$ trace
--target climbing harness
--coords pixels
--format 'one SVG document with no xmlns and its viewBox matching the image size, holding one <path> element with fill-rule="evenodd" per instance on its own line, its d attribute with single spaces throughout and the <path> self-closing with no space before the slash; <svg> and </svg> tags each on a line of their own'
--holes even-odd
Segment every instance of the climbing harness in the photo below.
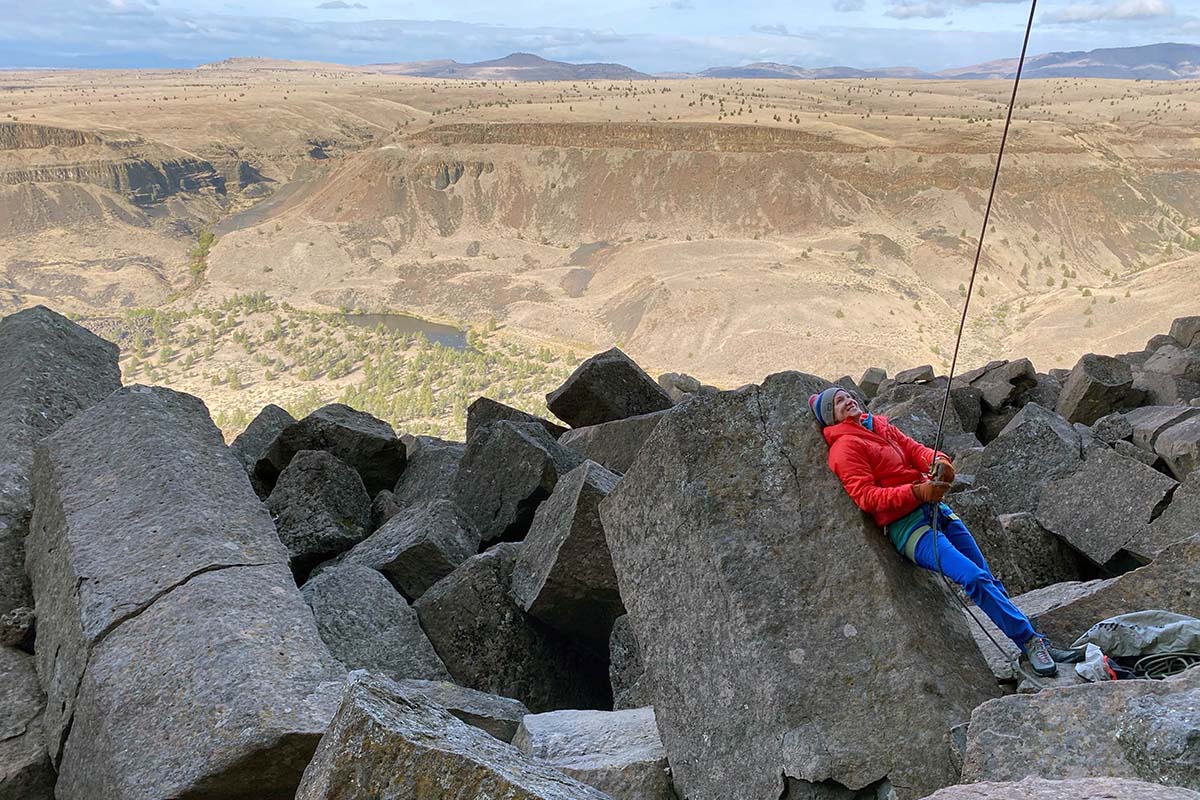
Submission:
<svg viewBox="0 0 1200 800">
<path fill-rule="evenodd" d="M 995 168 L 969 282 L 967 288 L 938 424 L 934 447 L 935 452 L 941 451 L 945 418 L 951 394 L 951 389 L 969 306 L 973 291 L 997 186 L 1002 161 L 1010 128 L 1038 0 L 1031 0 L 1031 6 L 1000 145 Z M 942 570 L 938 542 L 940 513 L 935 505 L 930 533 L 938 572 L 947 588 L 966 612 L 992 643 L 1008 661 L 1015 674 L 1020 673 L 1039 689 L 1046 687 L 1020 666 L 1019 656 L 1015 657 L 1002 647 L 957 593 Z M 931 465 L 930 476 L 936 480 L 940 478 L 941 464 Z"/>
</svg>

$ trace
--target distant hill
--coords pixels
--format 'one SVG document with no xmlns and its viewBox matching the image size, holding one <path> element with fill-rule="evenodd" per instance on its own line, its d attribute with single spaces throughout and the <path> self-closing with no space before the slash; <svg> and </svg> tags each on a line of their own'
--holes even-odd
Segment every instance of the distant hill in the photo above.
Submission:
<svg viewBox="0 0 1200 800">
<path fill-rule="evenodd" d="M 365 65 L 365 68 L 384 73 L 436 78 L 487 80 L 534 81 L 576 80 L 591 79 L 634 80 L 647 79 L 651 76 L 619 64 L 605 63 L 574 64 L 549 60 L 527 53 L 514 53 L 502 58 L 474 63 L 462 63 L 450 60 Z"/>
<path fill-rule="evenodd" d="M 837 79 L 883 77 L 898 78 L 929 79 L 938 77 L 914 68 L 904 67 L 870 70 L 841 66 L 821 68 L 804 68 L 772 62 L 758 62 L 739 67 L 717 67 L 708 69 L 690 77 L 705 78 L 775 79 Z"/>
<path fill-rule="evenodd" d="M 1056 52 L 1034 56 L 1027 59 L 1023 77 L 1038 78 L 1072 77 L 1171 80 L 1200 78 L 1200 46 L 1175 43 L 1161 43 L 1134 47 L 1097 49 L 1092 51 Z M 960 79 L 1011 78 L 1015 76 L 1018 59 L 1006 59 L 938 72 L 938 77 Z"/>
</svg>

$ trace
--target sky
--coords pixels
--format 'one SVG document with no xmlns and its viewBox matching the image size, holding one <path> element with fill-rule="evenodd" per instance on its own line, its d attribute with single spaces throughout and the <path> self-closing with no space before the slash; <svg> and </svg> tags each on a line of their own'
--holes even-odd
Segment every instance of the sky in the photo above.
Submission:
<svg viewBox="0 0 1200 800">
<path fill-rule="evenodd" d="M 866 68 L 909 66 L 932 71 L 1018 55 L 1030 0 L 664 0 L 603 0 L 551 3 L 524 0 L 157 0 L 0 0 L 0 67 L 188 67 L 241 55 L 357 64 L 443 59 L 472 62 L 524 51 L 566 62 L 616 62 L 648 73 L 700 71 L 707 68 L 771 61 L 806 67 L 847 66 Z M 1140 45 L 1167 41 L 1200 44 L 1200 0 L 1039 0 L 1030 53 Z"/>
</svg>

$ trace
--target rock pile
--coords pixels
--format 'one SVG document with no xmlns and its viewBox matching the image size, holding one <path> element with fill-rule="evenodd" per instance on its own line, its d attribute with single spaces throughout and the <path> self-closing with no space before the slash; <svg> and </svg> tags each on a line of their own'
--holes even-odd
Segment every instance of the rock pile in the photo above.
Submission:
<svg viewBox="0 0 1200 800">
<path fill-rule="evenodd" d="M 586 360 L 546 402 L 565 426 L 482 397 L 469 407 L 465 442 L 401 435 L 368 414 L 335 403 L 298 420 L 271 405 L 227 448 L 201 401 L 168 389 L 120 385 L 115 348 L 47 309 L 38 307 L 0 320 L 0 429 L 11 443 L 0 466 L 0 799 L 145 798 L 530 798 L 880 800 L 1095 797 L 1200 799 L 1198 670 L 1162 682 L 1106 683 L 1011 696 L 1016 676 L 934 579 L 899 556 L 826 468 L 827 449 L 805 400 L 830 382 L 793 371 L 726 393 L 674 372 L 654 380 L 616 348 Z M 1200 617 L 1200 356 L 1200 318 L 1183 318 L 1137 353 L 1086 356 L 1070 371 L 1040 374 L 1028 360 L 996 361 L 948 381 L 927 364 L 889 378 L 880 368 L 835 381 L 917 438 L 932 444 L 948 388 L 944 448 L 957 456 L 958 478 L 949 499 L 1034 625 L 1065 645 L 1101 618 L 1152 607 Z"/>
</svg>

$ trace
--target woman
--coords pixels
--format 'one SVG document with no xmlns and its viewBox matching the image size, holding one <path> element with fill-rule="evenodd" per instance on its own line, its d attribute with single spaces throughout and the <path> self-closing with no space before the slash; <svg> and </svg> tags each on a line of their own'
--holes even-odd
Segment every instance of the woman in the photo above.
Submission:
<svg viewBox="0 0 1200 800">
<path fill-rule="evenodd" d="M 887 418 L 865 413 L 852 394 L 834 386 L 810 397 L 809 404 L 830 447 L 828 462 L 855 503 L 881 525 L 898 551 L 925 569 L 937 572 L 939 560 L 942 574 L 959 584 L 992 622 L 1026 654 L 1035 673 L 1044 677 L 1056 675 L 1056 661 L 1072 664 L 1081 660 L 1082 652 L 1053 648 L 1033 627 L 1028 618 L 1012 603 L 1002 584 L 992 574 L 978 546 L 964 524 L 942 500 L 955 477 L 951 458 L 920 444 L 889 423 Z M 934 513 L 939 514 L 937 539 L 931 535 Z"/>
</svg>

